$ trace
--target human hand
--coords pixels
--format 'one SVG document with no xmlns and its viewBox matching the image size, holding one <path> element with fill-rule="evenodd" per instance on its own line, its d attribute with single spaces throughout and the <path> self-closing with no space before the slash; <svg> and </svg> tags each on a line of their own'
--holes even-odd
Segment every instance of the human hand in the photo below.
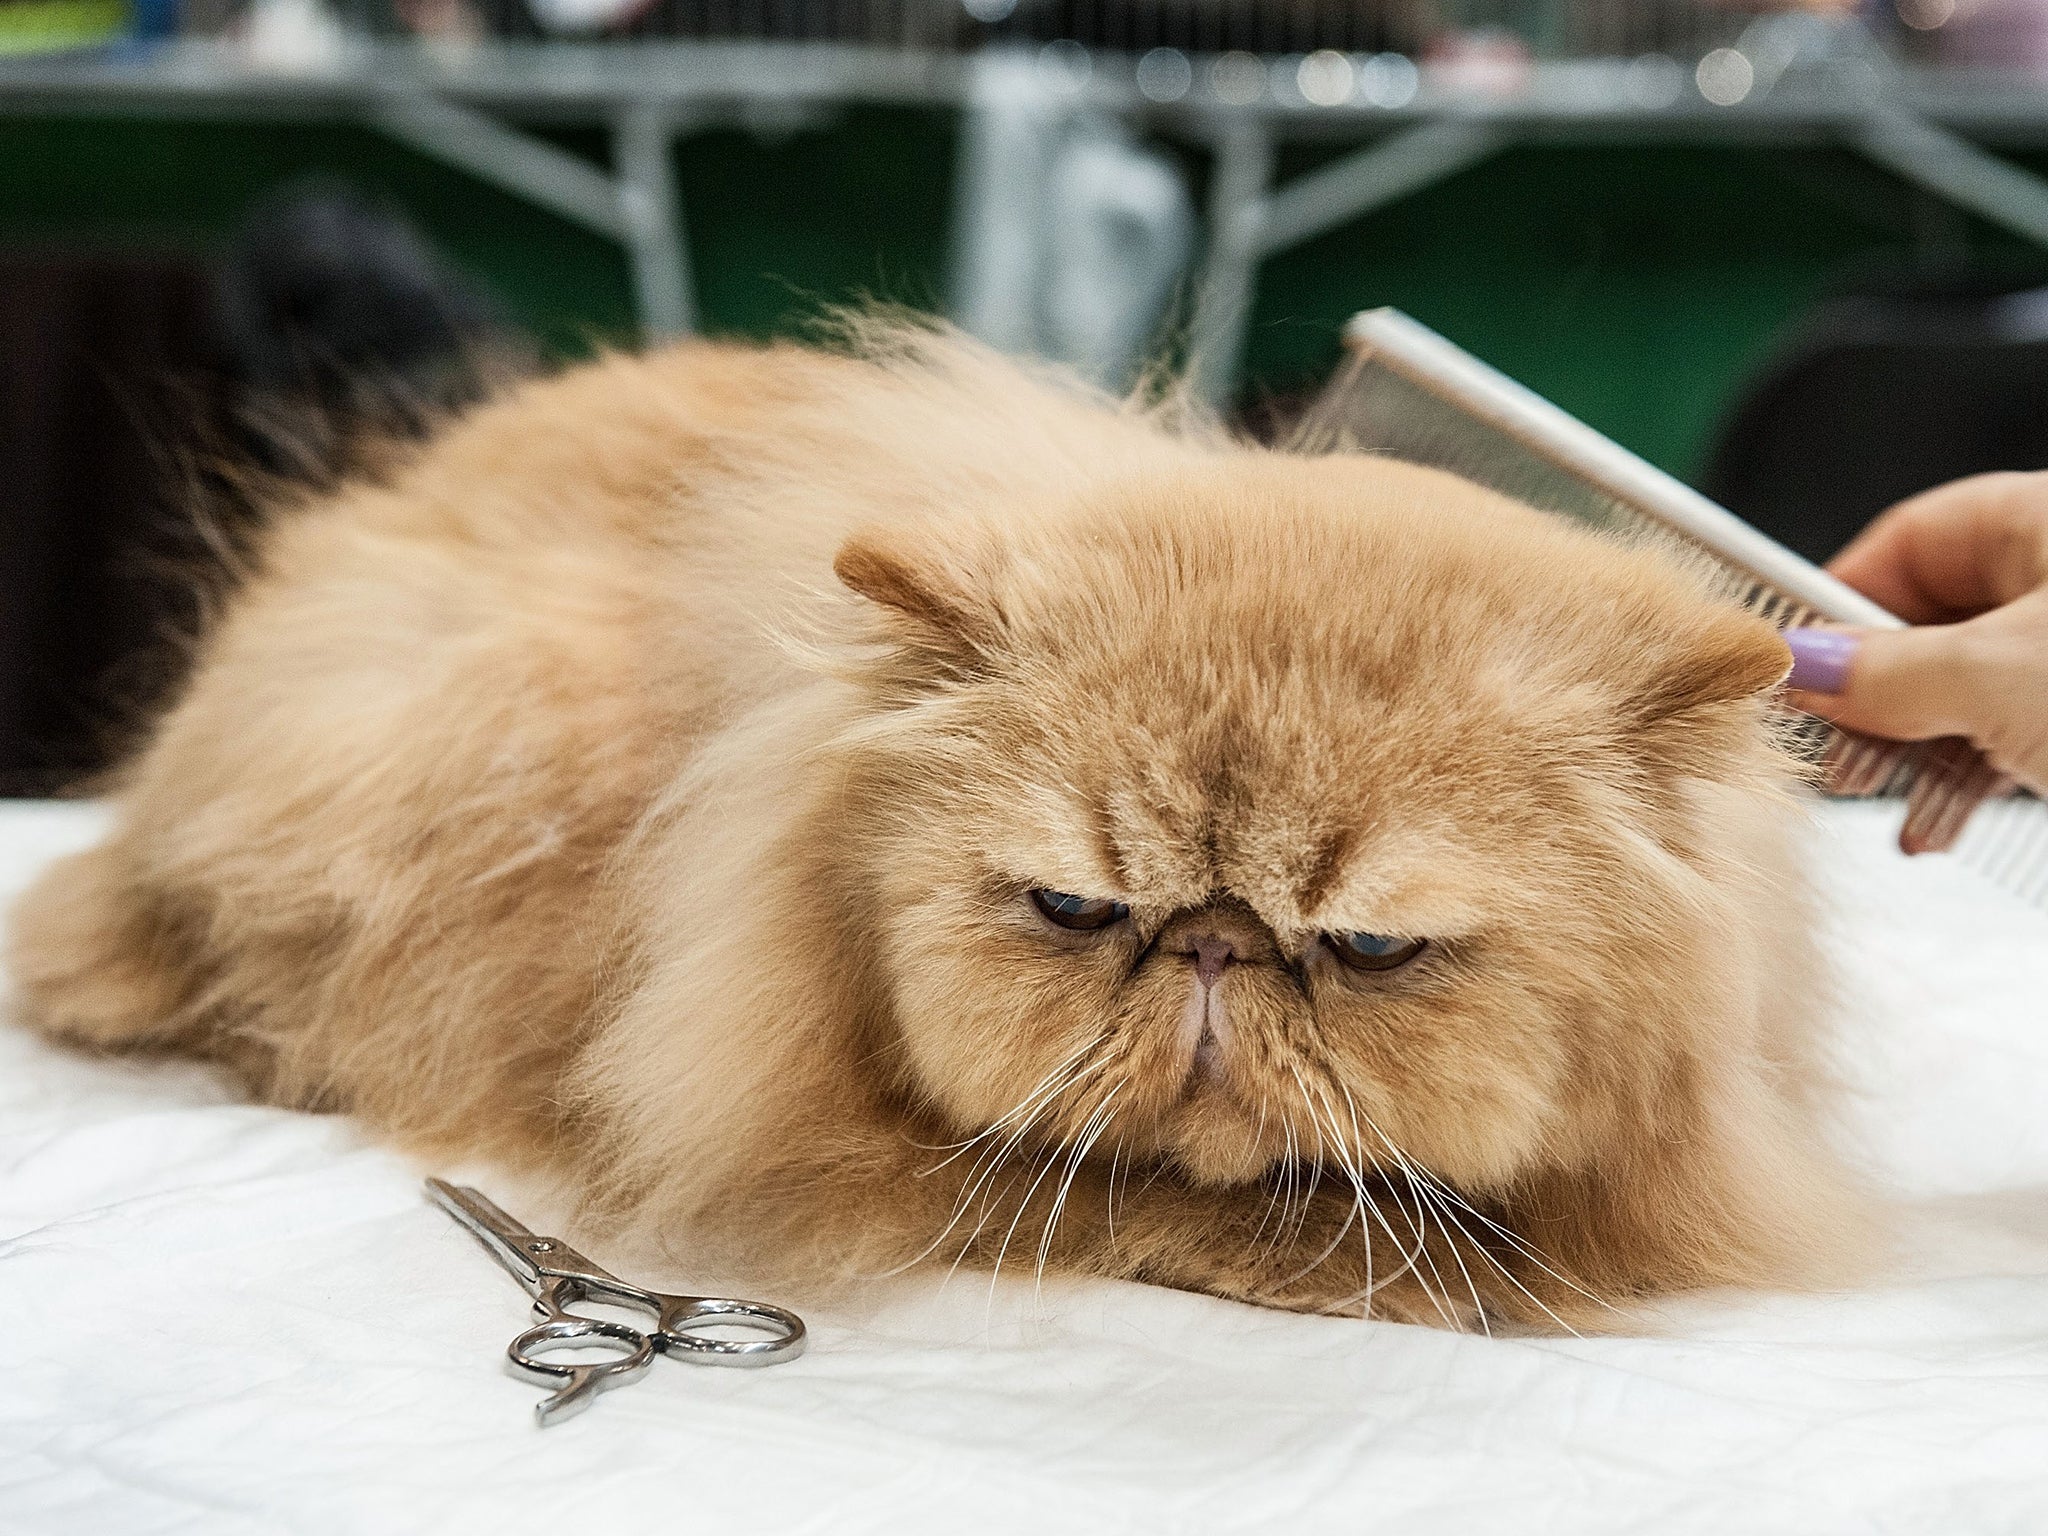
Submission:
<svg viewBox="0 0 2048 1536">
<path fill-rule="evenodd" d="M 2048 472 L 1987 474 L 1956 481 L 1907 500 L 1880 516 L 1828 565 L 1834 574 L 1914 626 L 1905 630 L 1811 629 L 1791 631 L 1793 703 L 1837 724 L 1867 734 L 1906 740 L 1965 735 L 2004 774 L 2038 792 L 2048 792 Z"/>
</svg>

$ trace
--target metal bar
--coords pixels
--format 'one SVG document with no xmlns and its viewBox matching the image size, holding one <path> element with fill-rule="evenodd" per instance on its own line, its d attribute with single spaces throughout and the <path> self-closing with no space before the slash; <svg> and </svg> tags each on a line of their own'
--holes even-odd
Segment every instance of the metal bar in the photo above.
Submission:
<svg viewBox="0 0 2048 1536">
<path fill-rule="evenodd" d="M 1954 133 L 1903 112 L 1889 111 L 1870 115 L 1850 136 L 1851 143 L 1869 158 L 1951 202 L 2038 244 L 2048 245 L 2048 181 L 1987 152 Z"/>
<path fill-rule="evenodd" d="M 1510 140 L 1508 134 L 1491 124 L 1458 117 L 1418 125 L 1322 166 L 1288 183 L 1266 199 L 1257 240 L 1258 255 L 1270 256 L 1456 174 L 1501 150 Z"/>
<path fill-rule="evenodd" d="M 1046 276 L 1045 207 L 1051 163 L 1073 116 L 1067 100 L 1047 90 L 1036 56 L 994 47 L 975 58 L 968 72 L 955 180 L 949 306 L 954 319 L 968 332 L 1004 350 L 1027 352 L 1037 349 Z"/>
<path fill-rule="evenodd" d="M 450 55 L 408 41 L 352 39 L 339 57 L 291 70 L 258 67 L 231 41 L 180 38 L 138 58 L 100 54 L 0 59 L 0 116 L 56 112 L 354 118 L 368 102 L 421 91 L 520 120 L 603 122 L 623 103 L 645 100 L 736 112 L 754 101 L 958 105 L 968 95 L 972 57 L 939 49 L 754 41 L 523 42 L 492 38 Z M 1135 86 L 1132 61 L 1098 53 L 1087 80 L 1073 89 L 1072 107 L 1132 114 L 1206 140 L 1219 120 L 1256 117 L 1284 138 L 1343 140 L 1455 114 L 1478 114 L 1514 133 L 1603 141 L 1670 137 L 1707 142 L 1834 138 L 1866 121 L 1872 100 L 1868 87 L 1778 88 L 1720 107 L 1687 89 L 1666 106 L 1640 102 L 1629 59 L 1540 60 L 1530 69 L 1525 88 L 1506 100 L 1425 79 L 1414 100 L 1391 110 L 1360 100 L 1325 106 L 1285 92 L 1251 103 L 1222 100 L 1201 70 L 1186 96 L 1171 105 L 1147 99 Z M 1902 111 L 1986 141 L 2048 142 L 2048 93 L 2019 75 L 1905 66 L 1888 75 L 1883 91 Z"/>
<path fill-rule="evenodd" d="M 1231 125 L 1217 143 L 1208 214 L 1208 246 L 1197 283 L 1195 311 L 1190 324 L 1188 374 L 1199 396 L 1220 407 L 1234 392 L 1252 300 L 1268 186 L 1274 163 L 1274 141 L 1263 123 L 1246 117 Z"/>
<path fill-rule="evenodd" d="M 374 103 L 366 114 L 369 123 L 398 141 L 598 233 L 626 242 L 631 239 L 631 224 L 617 185 L 607 175 L 570 153 L 503 124 L 481 112 L 426 94 L 406 93 Z"/>
<path fill-rule="evenodd" d="M 630 256 L 643 338 L 652 342 L 690 333 L 695 327 L 695 296 L 680 197 L 676 189 L 671 153 L 678 126 L 672 114 L 660 106 L 644 104 L 624 110 L 614 124 L 615 155 L 620 183 L 617 194 L 624 218 L 623 240 Z"/>
</svg>

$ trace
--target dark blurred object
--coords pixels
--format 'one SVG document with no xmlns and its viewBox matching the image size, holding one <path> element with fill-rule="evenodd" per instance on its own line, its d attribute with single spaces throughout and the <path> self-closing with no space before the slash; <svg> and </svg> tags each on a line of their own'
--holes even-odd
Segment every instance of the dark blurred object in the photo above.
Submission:
<svg viewBox="0 0 2048 1536">
<path fill-rule="evenodd" d="M 338 185 L 308 182 L 258 207 L 220 268 L 215 300 L 218 359 L 238 405 L 236 442 L 252 464 L 276 474 L 322 484 L 352 465 L 355 444 L 421 436 L 440 418 L 483 395 L 492 376 L 526 350 L 478 291 L 444 262 L 399 215 Z"/>
<path fill-rule="evenodd" d="M 480 295 L 398 218 L 342 189 L 321 186 L 292 193 L 260 209 L 217 268 L 197 258 L 65 254 L 0 255 L 0 640 L 0 795 L 48 794 L 80 785 L 117 757 L 178 677 L 211 598 L 231 580 L 250 529 L 293 486 L 319 486 L 369 464 L 391 441 L 415 438 L 525 361 L 529 350 Z"/>
<path fill-rule="evenodd" d="M 1741 396 L 1710 455 L 1702 491 L 1810 559 L 1825 560 L 1884 508 L 1907 496 L 1964 475 L 1992 470 L 2048 468 L 2048 290 L 2012 292 L 1993 281 L 1965 279 L 1916 283 L 1829 301 L 1810 318 Z"/>
</svg>

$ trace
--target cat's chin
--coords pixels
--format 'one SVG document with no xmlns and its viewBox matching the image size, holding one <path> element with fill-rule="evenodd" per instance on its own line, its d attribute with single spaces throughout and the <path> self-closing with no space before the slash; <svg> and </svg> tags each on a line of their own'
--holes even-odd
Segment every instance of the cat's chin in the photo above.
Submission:
<svg viewBox="0 0 2048 1536">
<path fill-rule="evenodd" d="M 1177 1169 L 1192 1183 L 1210 1186 L 1228 1186 L 1252 1183 L 1268 1172 L 1281 1159 L 1285 1147 L 1252 1117 L 1247 1116 L 1234 1100 L 1214 1092 L 1200 1092 L 1177 1108 L 1165 1139 L 1168 1155 Z"/>
</svg>

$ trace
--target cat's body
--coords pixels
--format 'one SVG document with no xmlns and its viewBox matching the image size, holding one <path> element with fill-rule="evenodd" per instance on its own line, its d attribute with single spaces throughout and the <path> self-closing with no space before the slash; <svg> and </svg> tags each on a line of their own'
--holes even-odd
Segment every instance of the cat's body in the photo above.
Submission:
<svg viewBox="0 0 2048 1536">
<path fill-rule="evenodd" d="M 493 1159 L 554 1175 L 601 1211 L 774 1280 L 828 1280 L 960 1256 L 1139 1278 L 1264 1302 L 1468 1325 L 1481 1314 L 1541 1324 L 1684 1286 L 1806 1278 L 1853 1223 L 1821 1130 L 1814 1034 L 1821 993 L 1787 836 L 1791 774 L 1760 721 L 1784 648 L 1646 553 L 1612 548 L 1446 476 L 1393 464 L 1255 453 L 1116 409 L 945 338 L 896 331 L 868 358 L 692 345 L 532 383 L 456 422 L 408 468 L 281 519 L 178 704 L 124 778 L 111 839 L 54 869 L 16 910 L 11 965 L 36 1026 L 96 1047 L 162 1046 L 226 1060 L 275 1102 L 352 1110 L 427 1156 Z"/>
</svg>

